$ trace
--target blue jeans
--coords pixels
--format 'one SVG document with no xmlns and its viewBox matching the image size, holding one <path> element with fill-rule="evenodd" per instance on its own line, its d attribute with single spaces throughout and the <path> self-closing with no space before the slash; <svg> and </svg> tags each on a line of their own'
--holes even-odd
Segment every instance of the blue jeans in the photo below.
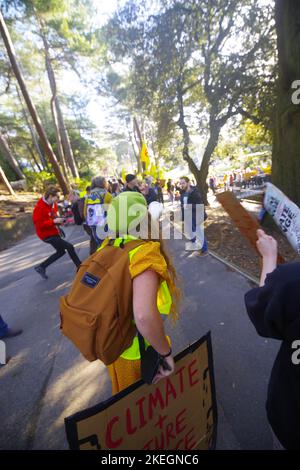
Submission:
<svg viewBox="0 0 300 470">
<path fill-rule="evenodd" d="M 201 251 L 204 252 L 208 251 L 208 244 L 206 239 L 204 236 L 204 239 Z"/>
<path fill-rule="evenodd" d="M 204 228 L 203 226 L 200 230 L 200 227 L 197 227 L 195 220 L 192 220 L 192 229 L 193 233 L 197 233 L 197 231 L 202 230 L 203 230 L 203 242 L 201 250 L 201 252 L 207 252 L 208 250 L 208 244 L 204 234 Z M 194 243 L 195 241 L 196 243 L 197 238 L 199 238 L 199 242 L 202 238 L 202 237 L 196 235 L 195 237 L 190 240 Z"/>
<path fill-rule="evenodd" d="M 5 336 L 7 333 L 9 329 L 7 324 L 5 322 L 1 316 L 0 317 L 0 338 L 6 337 Z"/>
<path fill-rule="evenodd" d="M 206 239 L 204 235 L 204 237 L 203 244 L 201 250 L 201 252 L 207 252 L 208 250 L 208 244 Z M 191 239 L 191 243 L 192 241 L 193 243 L 197 241 L 195 240 L 198 238 L 194 237 L 195 238 Z"/>
</svg>

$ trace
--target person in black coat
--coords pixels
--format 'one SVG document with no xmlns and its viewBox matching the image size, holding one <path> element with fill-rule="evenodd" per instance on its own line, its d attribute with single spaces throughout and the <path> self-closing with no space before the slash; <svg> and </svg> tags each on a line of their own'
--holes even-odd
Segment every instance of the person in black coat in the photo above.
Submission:
<svg viewBox="0 0 300 470">
<path fill-rule="evenodd" d="M 158 199 L 157 194 L 154 188 L 151 188 L 148 183 L 143 183 L 142 187 L 141 188 L 141 192 L 144 196 L 147 202 L 148 207 L 152 202 L 156 202 Z"/>
<path fill-rule="evenodd" d="M 248 314 L 259 335 L 264 337 L 276 339 L 281 341 L 281 346 L 273 366 L 269 383 L 266 407 L 268 419 L 274 434 L 283 448 L 288 449 L 300 449 L 300 266 L 299 262 L 281 265 L 277 267 L 277 242 L 262 230 L 258 230 L 257 248 L 262 256 L 262 270 L 259 288 L 251 289 L 245 296 L 245 302 Z"/>
<path fill-rule="evenodd" d="M 136 176 L 132 174 L 127 174 L 126 177 L 126 183 L 124 187 L 123 188 L 122 192 L 129 192 L 127 191 L 134 192 L 140 192 L 139 188 L 138 187 L 138 180 Z"/>
<path fill-rule="evenodd" d="M 198 227 L 197 220 L 197 207 L 200 212 L 201 206 L 204 210 L 204 222 L 207 218 L 204 206 L 204 204 L 201 193 L 196 186 L 192 186 L 188 177 L 182 177 L 180 180 L 180 197 L 182 216 L 182 220 L 184 221 L 186 213 L 191 218 L 192 226 L 192 230 L 193 234 L 190 242 L 186 243 L 186 251 L 198 251 L 204 255 L 208 253 L 208 248 L 206 239 L 204 235 L 200 233 L 201 231 L 201 222 Z"/>
</svg>

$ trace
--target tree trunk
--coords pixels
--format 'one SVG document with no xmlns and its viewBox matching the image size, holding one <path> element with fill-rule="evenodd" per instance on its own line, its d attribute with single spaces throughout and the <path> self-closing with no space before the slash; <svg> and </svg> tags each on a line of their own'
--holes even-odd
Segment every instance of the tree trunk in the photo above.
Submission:
<svg viewBox="0 0 300 470">
<path fill-rule="evenodd" d="M 209 139 L 204 152 L 203 158 L 201 164 L 199 175 L 199 179 L 197 181 L 198 186 L 206 202 L 207 200 L 207 194 L 208 190 L 207 179 L 209 170 L 209 166 L 212 155 L 218 143 L 219 138 L 221 129 L 214 121 L 210 125 L 210 130 Z"/>
<path fill-rule="evenodd" d="M 0 150 L 2 154 L 5 159 L 6 160 L 18 179 L 24 179 L 25 177 L 20 168 L 18 163 L 14 157 L 9 147 L 5 137 L 0 133 Z"/>
<path fill-rule="evenodd" d="M 182 152 L 184 161 L 186 161 L 188 165 L 189 169 L 195 178 L 197 186 L 203 198 L 204 204 L 208 204 L 207 198 L 207 194 L 206 175 L 203 181 L 201 170 L 198 169 L 196 164 L 190 156 L 189 152 L 190 142 L 190 137 L 188 128 L 185 121 L 184 111 L 183 96 L 182 91 L 180 83 L 177 88 L 177 95 L 179 110 L 179 117 L 178 124 L 182 131 L 183 135 L 183 148 Z"/>
<path fill-rule="evenodd" d="M 1 166 L 0 167 L 0 180 L 2 180 L 9 193 L 13 196 L 16 197 L 16 195 L 7 178 Z"/>
<path fill-rule="evenodd" d="M 52 94 L 51 102 L 50 104 L 56 138 L 57 150 L 64 175 L 68 179 L 68 172 L 62 144 L 61 136 L 59 128 L 57 108 L 57 91 L 56 82 L 54 74 L 52 67 L 50 55 L 49 50 L 49 46 L 43 31 L 42 30 L 42 26 L 40 23 L 41 34 L 44 46 L 45 56 L 45 64 L 48 77 Z"/>
<path fill-rule="evenodd" d="M 60 106 L 59 100 L 57 94 L 57 87 L 56 80 L 54 72 L 51 61 L 49 46 L 44 30 L 44 25 L 42 20 L 39 17 L 38 20 L 40 27 L 40 33 L 43 41 L 45 53 L 45 60 L 47 73 L 51 90 L 52 95 L 54 102 L 55 110 L 53 113 L 53 106 L 51 102 L 52 115 L 56 114 L 55 115 L 55 126 L 59 127 L 56 131 L 57 139 L 57 144 L 59 148 L 59 153 L 63 167 L 64 168 L 66 167 L 64 155 L 65 151 L 66 158 L 73 177 L 75 178 L 79 178 L 79 173 L 75 161 L 70 142 L 69 137 L 64 121 Z"/>
<path fill-rule="evenodd" d="M 139 153 L 136 152 L 136 149 L 133 137 L 131 132 L 129 132 L 129 139 L 130 137 L 131 144 L 133 151 L 134 156 L 136 161 L 137 169 L 137 173 L 142 173 L 142 168 Z"/>
<path fill-rule="evenodd" d="M 13 45 L 3 17 L 0 11 L 0 31 L 9 57 L 13 70 L 18 82 L 27 106 L 40 138 L 50 162 L 52 164 L 55 175 L 64 194 L 69 193 L 69 184 L 62 173 L 50 143 L 47 137 L 35 107 L 29 95 L 24 79 L 17 62 Z"/>
<path fill-rule="evenodd" d="M 134 116 L 133 120 L 134 128 L 134 134 L 136 142 L 137 145 L 139 150 L 139 154 L 137 155 L 137 159 L 138 173 L 142 173 L 145 169 L 145 163 L 140 161 L 140 155 L 142 147 L 142 135 L 136 118 Z"/>
<path fill-rule="evenodd" d="M 42 165 L 42 169 L 47 170 L 47 164 L 43 154 L 39 146 L 38 140 L 35 133 L 34 129 L 33 129 L 24 106 L 20 92 L 18 87 L 16 84 L 16 88 L 19 99 L 22 109 L 22 113 L 25 120 L 30 131 L 30 132 L 34 146 L 39 157 Z"/>
<path fill-rule="evenodd" d="M 57 114 L 59 127 L 62 143 L 68 163 L 69 166 L 73 177 L 75 178 L 79 178 L 79 174 L 73 153 L 70 141 L 68 132 L 66 128 L 58 99 L 57 96 L 55 101 L 56 103 Z"/>
<path fill-rule="evenodd" d="M 300 2 L 297 0 L 276 0 L 275 11 L 277 35 L 278 39 L 279 77 L 277 91 L 277 101 L 274 130 L 272 179 L 273 183 L 283 191 L 291 200 L 300 206 L 300 106 L 292 103 L 292 94 L 296 91 L 292 89 L 292 83 L 300 78 Z"/>
<path fill-rule="evenodd" d="M 35 155 L 33 150 L 27 142 L 26 145 L 26 146 L 33 160 L 39 171 L 40 173 L 43 169 L 40 165 L 40 164 L 37 159 Z"/>
<path fill-rule="evenodd" d="M 67 167 L 63 151 L 60 132 L 59 131 L 57 115 L 56 111 L 55 100 L 53 96 L 51 99 L 51 109 L 56 138 L 57 148 L 58 153 L 64 174 L 66 178 L 68 178 L 68 174 Z"/>
</svg>

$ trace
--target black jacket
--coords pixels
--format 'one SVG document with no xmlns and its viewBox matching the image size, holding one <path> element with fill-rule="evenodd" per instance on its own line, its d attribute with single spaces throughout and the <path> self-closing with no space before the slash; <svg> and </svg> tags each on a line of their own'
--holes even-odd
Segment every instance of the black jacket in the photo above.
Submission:
<svg viewBox="0 0 300 470">
<path fill-rule="evenodd" d="M 150 203 L 155 202 L 157 201 L 158 197 L 156 192 L 154 188 L 149 188 L 149 192 L 146 196 L 145 194 L 144 196 L 147 202 L 148 207 Z"/>
<path fill-rule="evenodd" d="M 187 203 L 192 205 L 193 216 L 195 213 L 196 215 L 196 205 L 199 204 L 204 204 L 204 202 L 201 194 L 197 187 L 191 187 L 189 192 L 188 195 Z M 184 219 L 184 197 L 186 193 L 182 191 L 181 191 L 180 195 L 180 199 L 182 212 L 182 219 Z M 207 218 L 207 215 L 204 208 L 204 220 L 208 219 Z"/>
<path fill-rule="evenodd" d="M 279 266 L 275 271 L 267 276 L 265 286 L 253 289 L 245 295 L 245 302 L 249 316 L 260 336 L 277 339 L 282 341 L 280 349 L 273 366 L 269 383 L 266 407 L 269 421 L 277 437 L 286 449 L 300 449 L 300 364 L 294 364 L 291 357 L 298 351 L 292 348 L 293 342 L 300 339 L 300 263 L 292 263 Z"/>
<path fill-rule="evenodd" d="M 138 187 L 136 186 L 132 189 L 128 187 L 127 186 L 126 184 L 121 192 L 139 192 L 140 194 L 140 191 Z"/>
</svg>

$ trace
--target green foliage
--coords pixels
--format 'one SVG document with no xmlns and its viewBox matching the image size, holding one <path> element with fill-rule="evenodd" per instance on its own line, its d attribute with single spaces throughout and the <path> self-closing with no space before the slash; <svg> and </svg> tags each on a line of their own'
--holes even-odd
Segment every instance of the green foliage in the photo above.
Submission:
<svg viewBox="0 0 300 470">
<path fill-rule="evenodd" d="M 105 27 L 95 28 L 94 2 L 90 0 L 0 0 L 5 12 L 30 93 L 37 107 L 51 144 L 56 152 L 56 142 L 50 109 L 49 87 L 44 78 L 45 69 L 43 45 L 39 35 L 42 30 L 49 44 L 51 59 L 58 86 L 58 94 L 80 176 L 88 180 L 95 174 L 113 173 L 131 157 L 132 164 L 136 164 L 130 136 L 132 117 L 136 116 L 140 124 L 150 152 L 154 154 L 156 162 L 169 168 L 175 167 L 184 158 L 196 156 L 190 136 L 198 134 L 208 143 L 205 153 L 206 162 L 210 159 L 224 125 L 229 122 L 232 130 L 236 124 L 234 119 L 241 114 L 263 124 L 257 128 L 248 121 L 239 121 L 240 131 L 236 140 L 222 141 L 214 155 L 237 156 L 242 152 L 264 151 L 270 144 L 270 132 L 265 133 L 264 128 L 270 129 L 274 102 L 274 86 L 277 75 L 275 64 L 275 38 L 273 28 L 272 8 L 254 0 L 156 0 L 130 0 L 118 10 Z M 5 54 L 0 52 L 0 94 L 7 92 L 8 98 L 1 100 L 0 129 L 9 134 L 15 155 L 28 167 L 36 167 L 30 149 L 34 151 L 17 96 L 12 86 L 11 74 Z M 89 92 L 88 88 L 76 96 L 67 96 L 62 70 L 76 70 L 80 80 L 102 95 L 113 97 L 117 105 L 113 110 L 115 120 L 98 136 L 86 116 Z"/>
<path fill-rule="evenodd" d="M 25 169 L 24 172 L 29 190 L 38 192 L 43 194 L 44 189 L 51 184 L 57 185 L 57 180 L 53 174 L 45 171 L 38 173 L 31 170 Z M 90 179 L 75 178 L 70 179 L 71 187 L 78 189 L 79 191 L 83 191 L 90 183 Z"/>
<path fill-rule="evenodd" d="M 253 151 L 259 151 L 263 150 L 270 149 L 272 142 L 272 136 L 270 130 L 265 128 L 262 124 L 255 124 L 249 120 L 247 120 L 242 123 L 241 130 L 241 140 L 244 145 L 249 148 Z"/>
<path fill-rule="evenodd" d="M 256 122 L 261 121 L 266 125 L 270 125 L 270 118 L 274 104 L 274 86 L 276 74 L 274 70 L 275 42 L 272 6 L 259 4 L 256 0 L 217 0 L 213 1 L 185 0 L 157 1 L 155 15 L 150 9 L 150 2 L 142 0 L 136 1 L 131 0 L 111 19 L 106 28 L 106 37 L 113 62 L 126 58 L 131 68 L 126 82 L 113 77 L 111 92 L 128 107 L 154 124 L 154 147 L 158 155 L 165 154 L 172 141 L 178 137 L 178 128 L 183 132 L 181 137 L 183 158 L 188 161 L 193 172 L 200 173 L 190 156 L 192 152 L 191 132 L 200 131 L 207 144 L 202 162 L 202 180 L 205 181 L 210 159 L 224 125 L 237 115 L 248 115 Z M 124 93 L 124 82 L 128 93 Z"/>
<path fill-rule="evenodd" d="M 90 179 L 74 178 L 71 181 L 71 186 L 79 190 L 80 192 L 85 190 L 87 186 L 89 186 L 91 182 Z"/>
<path fill-rule="evenodd" d="M 2 156 L 0 152 L 0 164 L 6 176 L 9 181 L 14 181 L 16 180 L 16 176 L 14 172 L 11 168 L 9 164 L 7 162 Z"/>
<path fill-rule="evenodd" d="M 66 10 L 66 4 L 67 3 L 62 0 L 46 0 L 48 1 L 40 0 L 26 0 L 24 3 L 30 8 L 35 9 L 40 13 L 52 13 L 62 12 Z"/>
<path fill-rule="evenodd" d="M 228 169 L 251 168 L 255 168 L 263 163 L 270 163 L 271 151 L 271 136 L 269 131 L 264 128 L 261 124 L 256 125 L 252 122 L 248 120 L 245 120 L 229 132 L 222 135 L 216 148 L 213 154 L 213 160 L 216 164 L 222 160 L 228 164 Z"/>
<path fill-rule="evenodd" d="M 56 178 L 54 174 L 43 171 L 38 173 L 31 170 L 25 169 L 24 168 L 24 173 L 26 177 L 27 184 L 30 191 L 36 191 L 42 193 L 47 186 L 51 184 L 57 184 L 57 182 Z"/>
</svg>

